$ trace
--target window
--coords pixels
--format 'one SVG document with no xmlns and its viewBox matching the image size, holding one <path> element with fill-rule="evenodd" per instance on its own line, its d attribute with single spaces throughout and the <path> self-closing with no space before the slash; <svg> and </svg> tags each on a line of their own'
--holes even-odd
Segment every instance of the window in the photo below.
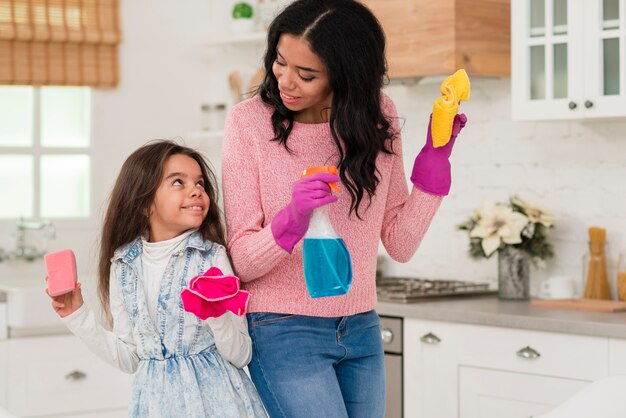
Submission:
<svg viewBox="0 0 626 418">
<path fill-rule="evenodd" d="M 74 219 L 89 218 L 91 214 L 90 203 L 91 199 L 90 172 L 91 158 L 90 151 L 91 93 L 89 87 L 54 87 L 0 86 L 0 203 L 0 219 L 32 218 L 41 219 Z"/>
</svg>

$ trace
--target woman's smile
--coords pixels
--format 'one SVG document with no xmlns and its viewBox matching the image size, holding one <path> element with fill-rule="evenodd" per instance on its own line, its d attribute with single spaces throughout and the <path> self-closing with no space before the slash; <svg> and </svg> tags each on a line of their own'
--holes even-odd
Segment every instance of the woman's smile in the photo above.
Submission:
<svg viewBox="0 0 626 418">
<path fill-rule="evenodd" d="M 301 97 L 287 95 L 287 94 L 282 91 L 280 91 L 280 96 L 284 103 L 293 104 L 295 104 L 300 98 Z"/>
</svg>

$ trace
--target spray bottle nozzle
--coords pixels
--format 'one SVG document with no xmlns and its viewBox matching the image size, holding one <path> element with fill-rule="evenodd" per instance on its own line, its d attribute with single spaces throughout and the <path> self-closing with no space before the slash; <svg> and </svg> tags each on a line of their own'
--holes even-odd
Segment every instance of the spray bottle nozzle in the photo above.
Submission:
<svg viewBox="0 0 626 418">
<path fill-rule="evenodd" d="M 314 167 L 309 167 L 304 170 L 303 171 L 300 177 L 303 178 L 310 175 L 320 173 L 327 173 L 337 175 L 338 171 L 336 166 L 312 166 Z M 332 182 L 333 183 L 328 183 L 330 188 L 332 192 L 338 192 L 339 188 L 336 183 Z"/>
</svg>

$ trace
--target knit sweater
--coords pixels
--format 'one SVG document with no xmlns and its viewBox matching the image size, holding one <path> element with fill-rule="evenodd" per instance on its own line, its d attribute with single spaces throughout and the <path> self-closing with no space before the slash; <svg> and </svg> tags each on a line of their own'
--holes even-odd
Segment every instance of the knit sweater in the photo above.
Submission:
<svg viewBox="0 0 626 418">
<path fill-rule="evenodd" d="M 375 270 L 380 239 L 391 258 L 400 262 L 406 262 L 413 256 L 441 203 L 441 197 L 428 194 L 414 187 L 409 194 L 403 164 L 402 149 L 396 108 L 391 99 L 382 93 L 382 109 L 397 134 L 397 140 L 392 141 L 394 154 L 379 153 L 376 163 L 380 180 L 369 206 L 366 193 L 360 208 L 361 220 L 353 213 L 349 214 L 351 199 L 344 185 L 336 194 L 339 200 L 329 206 L 329 218 L 335 230 L 344 240 L 350 253 L 353 265 L 353 284 L 346 295 L 313 299 L 308 294 L 304 279 L 302 257 L 303 239 L 298 243 L 290 254 L 276 243 L 271 232 L 271 224 L 273 217 L 290 202 L 292 185 L 297 180 L 304 169 L 310 166 L 338 164 L 338 154 L 328 123 L 312 124 L 295 123 L 286 143 L 292 152 L 288 152 L 283 145 L 271 140 L 274 136 L 271 121 L 272 108 L 264 104 L 258 95 L 232 107 L 225 125 L 222 161 L 223 191 L 229 250 L 234 270 L 242 281 L 242 286 L 252 294 L 248 308 L 248 312 L 274 312 L 326 317 L 346 316 L 373 310 L 376 304 Z"/>
</svg>

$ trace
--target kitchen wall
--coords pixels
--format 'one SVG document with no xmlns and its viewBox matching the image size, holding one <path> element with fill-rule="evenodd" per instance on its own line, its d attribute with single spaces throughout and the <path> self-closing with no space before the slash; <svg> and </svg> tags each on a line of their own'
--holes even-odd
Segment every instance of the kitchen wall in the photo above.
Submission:
<svg viewBox="0 0 626 418">
<path fill-rule="evenodd" d="M 79 271 L 83 277 L 94 275 L 96 270 L 97 242 L 101 216 L 106 207 L 106 200 L 124 159 L 135 149 L 151 139 L 185 137 L 187 133 L 200 127 L 200 103 L 207 101 L 211 93 L 210 56 L 203 44 L 216 29 L 211 24 L 215 13 L 212 0 L 133 0 L 120 2 L 123 41 L 120 47 L 120 85 L 114 89 L 93 91 L 92 159 L 93 171 L 93 220 L 78 222 L 57 221 L 57 238 L 51 242 L 51 249 L 72 248 L 76 251 Z M 0 264 L 0 277 L 11 275 L 34 275 L 45 276 L 43 263 L 10 262 Z M 0 222 L 0 247 L 11 248 L 13 244 L 14 223 Z"/>
<path fill-rule="evenodd" d="M 467 234 L 455 230 L 455 225 L 464 220 L 485 199 L 502 201 L 517 192 L 555 211 L 558 222 L 551 235 L 557 257 L 548 262 L 545 270 L 534 272 L 535 281 L 554 273 L 581 276 L 581 258 L 586 249 L 588 225 L 607 227 L 611 260 L 614 264 L 618 249 L 626 247 L 626 119 L 585 122 L 512 122 L 510 116 L 510 79 L 472 79 L 472 99 L 461 106 L 470 119 L 454 150 L 452 192 L 445 200 L 418 252 L 408 264 L 389 263 L 387 271 L 392 274 L 476 280 L 496 280 L 496 260 L 472 261 L 466 256 Z M 120 49 L 121 83 L 117 89 L 95 91 L 93 98 L 93 154 L 94 220 L 86 223 L 58 223 L 58 238 L 52 242 L 52 249 L 72 247 L 77 251 L 80 273 L 86 276 L 94 274 L 99 220 L 112 185 L 123 161 L 129 153 L 149 139 L 183 137 L 200 127 L 200 103 L 229 100 L 225 76 L 231 68 L 248 67 L 258 61 L 258 46 L 240 46 L 221 49 L 202 45 L 228 31 L 228 2 L 213 0 L 135 0 L 120 2 L 124 40 Z M 414 86 L 393 85 L 387 88 L 405 122 L 404 137 L 405 169 L 410 172 L 413 158 L 422 146 L 432 101 L 438 96 L 439 79 L 427 79 Z M 43 263 L 0 263 L 0 275 L 43 275 Z M 14 224 L 2 223 L 0 227 L 0 246 L 10 247 Z"/>
<path fill-rule="evenodd" d="M 547 275 L 566 274 L 582 278 L 582 256 L 587 250 L 587 227 L 593 224 L 607 228 L 607 234 L 611 279 L 615 281 L 614 267 L 619 249 L 626 249 L 626 137 L 626 119 L 561 122 L 512 122 L 510 79 L 473 79 L 471 99 L 460 106 L 470 120 L 456 143 L 452 158 L 453 180 L 451 193 L 444 201 L 419 251 L 407 265 L 391 264 L 390 273 L 432 277 L 479 280 L 496 278 L 496 256 L 484 261 L 474 261 L 465 256 L 469 240 L 465 232 L 455 230 L 454 226 L 463 221 L 485 200 L 506 201 L 511 194 L 518 193 L 552 210 L 557 216 L 555 228 L 549 234 L 555 249 L 555 257 L 547 262 L 546 269 L 533 272 L 534 284 Z M 439 80 L 427 81 L 412 87 L 390 86 L 387 92 L 395 99 L 400 115 L 406 118 L 404 137 L 405 169 L 410 173 L 413 158 L 422 146 L 432 99 L 438 96 Z"/>
</svg>

